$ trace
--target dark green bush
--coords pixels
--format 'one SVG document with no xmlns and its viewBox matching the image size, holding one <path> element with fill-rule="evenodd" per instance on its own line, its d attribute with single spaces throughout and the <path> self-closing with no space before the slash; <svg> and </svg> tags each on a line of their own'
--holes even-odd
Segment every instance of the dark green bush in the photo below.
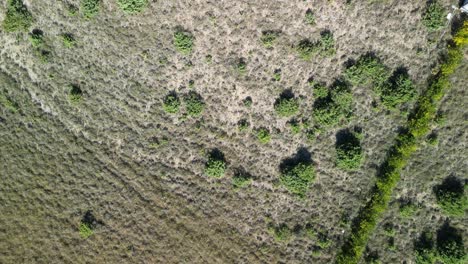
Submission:
<svg viewBox="0 0 468 264">
<path fill-rule="evenodd" d="M 266 144 L 267 143 L 271 140 L 271 136 L 269 130 L 265 128 L 260 128 L 257 132 L 257 138 L 262 144 Z"/>
<path fill-rule="evenodd" d="M 247 97 L 242 101 L 244 106 L 247 107 L 251 107 L 253 102 L 251 97 L 249 96 Z"/>
<path fill-rule="evenodd" d="M 194 45 L 194 39 L 193 35 L 189 32 L 179 27 L 176 30 L 175 34 L 174 32 L 174 43 L 176 50 L 177 50 L 182 53 L 182 54 L 187 55 L 191 53 Z"/>
<path fill-rule="evenodd" d="M 349 64 L 345 70 L 344 74 L 346 78 L 351 84 L 356 85 L 367 85 L 371 84 L 375 87 L 379 87 L 383 85 L 387 80 L 390 74 L 388 68 L 374 55 L 370 53 L 360 57 L 356 62 Z"/>
<path fill-rule="evenodd" d="M 91 212 L 92 211 L 87 211 L 83 217 L 80 223 L 79 228 L 79 233 L 81 237 L 85 239 L 89 237 L 93 234 L 94 234 L 94 230 L 98 221 L 95 218 Z"/>
<path fill-rule="evenodd" d="M 30 39 L 32 46 L 36 48 L 40 47 L 44 45 L 44 36 L 43 31 L 42 31 L 38 29 L 34 29 L 30 34 Z"/>
<path fill-rule="evenodd" d="M 313 94 L 315 98 L 326 98 L 329 94 L 329 90 L 326 86 L 325 84 L 316 82 L 314 81 L 309 81 L 309 84 L 313 90 Z"/>
<path fill-rule="evenodd" d="M 434 31 L 439 29 L 443 27 L 445 23 L 446 19 L 446 12 L 444 8 L 438 1 L 434 0 L 429 3 L 422 17 L 422 21 L 423 23 L 429 30 Z"/>
<path fill-rule="evenodd" d="M 399 209 L 400 216 L 404 218 L 408 218 L 412 217 L 417 210 L 418 208 L 418 206 L 411 202 L 407 201 L 401 203 Z"/>
<path fill-rule="evenodd" d="M 398 69 L 393 75 L 385 84 L 380 87 L 377 87 L 377 93 L 380 94 L 381 100 L 384 105 L 388 107 L 393 108 L 399 105 L 410 102 L 415 98 L 416 92 L 412 82 L 406 70 L 402 69 Z"/>
<path fill-rule="evenodd" d="M 180 105 L 180 100 L 175 92 L 171 92 L 164 98 L 163 103 L 163 108 L 165 112 L 170 113 L 176 113 L 179 111 Z"/>
<path fill-rule="evenodd" d="M 335 45 L 335 41 L 333 35 L 330 31 L 326 30 L 321 32 L 320 39 L 314 42 L 308 39 L 304 39 L 299 42 L 296 49 L 302 59 L 309 60 L 313 55 L 318 54 L 322 56 L 329 56 L 334 55 L 336 51 L 334 47 Z"/>
<path fill-rule="evenodd" d="M 33 18 L 31 14 L 28 10 L 26 6 L 24 5 L 22 0 L 7 0 L 7 6 L 5 19 L 3 21 L 3 27 L 6 32 L 27 31 L 33 22 Z"/>
<path fill-rule="evenodd" d="M 205 174 L 208 176 L 216 178 L 220 178 L 225 175 L 224 174 L 226 169 L 226 163 L 224 157 L 224 156 L 221 152 L 217 150 L 213 150 L 209 155 L 208 160 L 205 165 Z"/>
<path fill-rule="evenodd" d="M 136 13 L 140 12 L 145 9 L 148 4 L 148 0 L 117 0 L 117 3 L 118 5 L 124 12 L 132 14 L 132 13 Z"/>
<path fill-rule="evenodd" d="M 293 96 L 291 92 L 290 91 L 286 91 L 277 99 L 274 105 L 274 108 L 277 114 L 282 117 L 289 117 L 297 113 L 299 109 L 299 100 Z"/>
<path fill-rule="evenodd" d="M 438 204 L 446 214 L 453 216 L 463 216 L 467 207 L 468 203 L 466 195 L 464 193 L 464 185 L 461 181 L 454 177 L 450 177 L 445 179 L 443 183 L 435 188 L 435 193 L 437 200 Z"/>
<path fill-rule="evenodd" d="M 101 0 L 81 0 L 81 4 L 80 5 L 83 16 L 87 18 L 91 18 L 98 14 L 99 12 L 100 7 L 101 3 Z"/>
<path fill-rule="evenodd" d="M 197 93 L 193 91 L 190 91 L 184 98 L 184 99 L 186 106 L 186 110 L 189 116 L 197 116 L 201 115 L 204 110 L 205 106 L 205 104 L 203 101 L 202 97 Z"/>
<path fill-rule="evenodd" d="M 327 97 L 320 97 L 314 102 L 313 115 L 314 118 L 317 123 L 322 126 L 333 126 L 344 120 L 349 120 L 352 115 L 353 107 L 353 101 L 352 94 L 347 84 L 341 81 L 336 81 L 329 90 Z"/>
<path fill-rule="evenodd" d="M 353 170 L 359 168 L 362 162 L 363 156 L 362 150 L 360 142 L 360 135 L 355 132 L 350 132 L 349 130 L 340 131 L 337 135 L 336 152 L 336 163 L 338 167 L 347 170 Z"/>
<path fill-rule="evenodd" d="M 308 190 L 310 185 L 315 178 L 315 171 L 313 165 L 310 163 L 301 161 L 295 164 L 282 168 L 280 179 L 281 184 L 288 190 L 292 193 L 300 197 L 304 197 Z"/>
<path fill-rule="evenodd" d="M 75 103 L 81 101 L 83 92 L 82 92 L 81 88 L 77 85 L 73 84 L 70 85 L 69 94 L 69 99 L 70 101 Z"/>
<path fill-rule="evenodd" d="M 318 42 L 312 42 L 311 40 L 307 39 L 302 39 L 298 44 L 296 48 L 299 55 L 302 59 L 307 60 L 312 59 L 310 58 L 320 50 L 320 46 Z"/>
</svg>

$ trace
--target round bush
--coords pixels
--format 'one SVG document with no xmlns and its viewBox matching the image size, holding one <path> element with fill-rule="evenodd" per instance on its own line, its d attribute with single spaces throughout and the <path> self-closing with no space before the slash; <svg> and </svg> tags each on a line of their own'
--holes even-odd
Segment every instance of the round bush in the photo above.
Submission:
<svg viewBox="0 0 468 264">
<path fill-rule="evenodd" d="M 301 197 L 305 196 L 310 184 L 315 178 L 315 171 L 313 165 L 302 162 L 300 162 L 292 166 L 289 166 L 283 170 L 280 179 L 281 184 L 287 188 L 290 192 Z"/>
</svg>

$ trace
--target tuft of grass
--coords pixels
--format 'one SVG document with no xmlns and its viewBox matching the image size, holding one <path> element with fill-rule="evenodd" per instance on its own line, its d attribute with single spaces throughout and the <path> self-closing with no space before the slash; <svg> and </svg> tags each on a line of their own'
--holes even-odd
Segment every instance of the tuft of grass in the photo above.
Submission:
<svg viewBox="0 0 468 264">
<path fill-rule="evenodd" d="M 179 27 L 180 28 L 177 28 L 174 34 L 173 40 L 176 50 L 185 55 L 189 55 L 192 52 L 194 44 L 194 39 L 193 35 L 189 32 Z"/>
<path fill-rule="evenodd" d="M 323 30 L 320 35 L 320 39 L 316 41 L 312 41 L 308 39 L 304 39 L 300 41 L 296 48 L 297 51 L 302 59 L 307 60 L 311 59 L 315 54 L 318 54 L 325 57 L 334 55 L 336 53 L 335 46 L 335 41 L 332 33 L 327 30 Z"/>
<path fill-rule="evenodd" d="M 7 3 L 6 15 L 3 21 L 3 27 L 6 32 L 25 31 L 29 29 L 33 22 L 33 18 L 31 14 L 28 10 L 26 6 L 24 5 L 22 0 L 8 0 Z"/>
<path fill-rule="evenodd" d="M 336 163 L 338 167 L 347 170 L 354 170 L 360 167 L 363 159 L 363 155 L 361 146 L 360 141 L 360 135 L 356 134 L 356 132 L 350 132 L 349 130 L 345 130 L 338 133 L 337 137 L 336 150 Z"/>
<path fill-rule="evenodd" d="M 148 0 L 117 0 L 117 3 L 120 9 L 127 13 L 131 14 L 138 13 L 142 11 L 146 8 L 148 4 Z"/>
<path fill-rule="evenodd" d="M 66 33 L 64 34 L 61 35 L 61 36 L 63 44 L 66 48 L 71 48 L 75 46 L 76 44 L 76 40 L 72 33 Z"/>
<path fill-rule="evenodd" d="M 205 174 L 210 177 L 216 178 L 220 178 L 223 177 L 226 169 L 226 162 L 224 158 L 224 156 L 221 152 L 217 150 L 213 150 L 209 155 L 208 160 L 205 165 Z"/>
<path fill-rule="evenodd" d="M 444 26 L 446 18 L 446 12 L 444 8 L 439 2 L 434 0 L 429 3 L 422 17 L 422 21 L 425 27 L 426 26 L 430 31 L 434 31 L 438 30 Z"/>
<path fill-rule="evenodd" d="M 259 143 L 265 144 L 269 143 L 271 139 L 271 136 L 269 130 L 265 128 L 260 128 L 257 132 L 257 139 L 261 142 Z"/>
<path fill-rule="evenodd" d="M 310 163 L 302 162 L 298 162 L 298 163 L 288 166 L 282 169 L 280 178 L 280 182 L 287 190 L 296 195 L 300 197 L 304 197 L 308 190 L 310 185 L 315 178 L 315 171 L 313 165 Z"/>
<path fill-rule="evenodd" d="M 264 47 L 268 49 L 273 48 L 275 42 L 279 35 L 279 33 L 275 31 L 263 31 L 260 39 Z"/>
<path fill-rule="evenodd" d="M 236 62 L 234 66 L 234 67 L 240 74 L 244 74 L 247 70 L 247 63 L 244 58 L 239 58 Z"/>
<path fill-rule="evenodd" d="M 180 100 L 175 92 L 171 92 L 164 98 L 163 103 L 163 108 L 165 112 L 170 113 L 176 113 L 179 111 L 180 105 Z"/>
<path fill-rule="evenodd" d="M 69 90 L 69 96 L 68 96 L 70 101 L 74 103 L 80 102 L 82 99 L 83 92 L 79 86 L 75 84 L 71 84 Z"/>
<path fill-rule="evenodd" d="M 101 0 L 81 0 L 80 6 L 81 10 L 82 13 L 85 18 L 91 18 L 95 16 L 99 13 L 101 2 Z M 73 9 L 69 9 L 72 15 L 73 14 L 74 10 L 74 9 L 72 8 Z"/>
<path fill-rule="evenodd" d="M 250 125 L 250 124 L 246 119 L 243 119 L 239 120 L 238 124 L 238 128 L 240 132 L 242 132 L 248 129 Z"/>
<path fill-rule="evenodd" d="M 190 91 L 184 98 L 184 99 L 186 106 L 186 110 L 188 114 L 188 115 L 196 117 L 196 116 L 200 116 L 204 110 L 205 106 L 205 104 L 201 96 L 197 93 L 193 91 Z"/>
<path fill-rule="evenodd" d="M 84 239 L 88 239 L 87 238 L 94 234 L 94 232 L 89 224 L 81 222 L 79 226 L 79 232 L 80 236 Z"/>
<path fill-rule="evenodd" d="M 295 99 L 292 94 L 290 95 L 285 95 L 285 93 L 283 93 L 280 97 L 274 104 L 274 108 L 277 114 L 281 117 L 289 117 L 296 114 L 298 112 L 299 108 L 299 101 L 296 97 Z"/>
</svg>

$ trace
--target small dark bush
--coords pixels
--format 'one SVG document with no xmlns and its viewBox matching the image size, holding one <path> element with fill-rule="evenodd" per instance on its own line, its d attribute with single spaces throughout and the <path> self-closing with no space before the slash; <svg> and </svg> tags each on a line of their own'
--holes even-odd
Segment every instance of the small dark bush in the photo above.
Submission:
<svg viewBox="0 0 468 264">
<path fill-rule="evenodd" d="M 304 39 L 299 42 L 296 48 L 299 55 L 302 59 L 309 60 L 313 55 L 318 54 L 325 56 L 329 56 L 334 55 L 336 51 L 334 47 L 335 45 L 335 41 L 333 35 L 330 31 L 326 30 L 322 32 L 319 40 L 314 42 L 308 39 Z"/>
<path fill-rule="evenodd" d="M 247 107 L 251 107 L 253 102 L 251 97 L 249 96 L 247 97 L 242 101 L 244 106 Z"/>
<path fill-rule="evenodd" d="M 280 182 L 287 190 L 296 195 L 300 197 L 304 197 L 309 189 L 309 185 L 312 183 L 315 178 L 315 170 L 313 165 L 310 159 L 310 154 L 306 149 L 301 149 L 295 157 L 284 160 L 280 166 Z"/>
<path fill-rule="evenodd" d="M 239 119 L 238 125 L 239 131 L 243 132 L 243 131 L 247 130 L 250 125 L 250 123 L 245 119 L 241 119 L 240 121 Z"/>
<path fill-rule="evenodd" d="M 356 85 L 366 85 L 371 84 L 375 87 L 379 87 L 383 85 L 387 80 L 389 76 L 389 69 L 374 55 L 369 53 L 361 57 L 354 63 L 350 63 L 346 69 L 344 74 L 346 78 L 351 84 Z"/>
<path fill-rule="evenodd" d="M 234 174 L 232 181 L 233 186 L 235 189 L 239 189 L 248 186 L 252 181 L 252 176 L 243 169 L 237 169 Z"/>
<path fill-rule="evenodd" d="M 305 22 L 310 25 L 315 25 L 315 16 L 312 10 L 311 9 L 307 9 L 305 13 Z"/>
<path fill-rule="evenodd" d="M 247 64 L 244 58 L 239 58 L 236 62 L 234 66 L 234 67 L 238 72 L 242 74 L 246 72 L 247 70 Z"/>
<path fill-rule="evenodd" d="M 36 48 L 40 47 L 44 45 L 44 35 L 43 31 L 42 31 L 38 29 L 34 29 L 30 34 L 30 39 L 32 46 Z"/>
<path fill-rule="evenodd" d="M 22 0 L 7 0 L 7 7 L 5 19 L 3 21 L 3 27 L 6 32 L 23 31 L 27 31 L 31 25 L 33 21 L 32 15 L 28 10 L 26 6 L 24 5 Z"/>
<path fill-rule="evenodd" d="M 163 108 L 165 112 L 170 113 L 176 113 L 179 111 L 180 105 L 180 100 L 175 92 L 171 92 L 164 98 L 163 103 Z"/>
<path fill-rule="evenodd" d="M 271 136 L 269 130 L 265 128 L 260 128 L 257 132 L 257 138 L 262 144 L 266 144 L 267 143 L 271 140 Z"/>
<path fill-rule="evenodd" d="M 278 226 L 270 226 L 269 229 L 271 233 L 273 233 L 275 240 L 279 242 L 282 242 L 290 240 L 292 238 L 293 234 L 292 230 L 285 224 L 282 224 Z"/>
<path fill-rule="evenodd" d="M 395 107 L 402 104 L 407 103 L 413 100 L 416 94 L 416 92 L 412 82 L 406 70 L 402 68 L 396 70 L 392 77 L 383 85 L 381 87 L 377 87 L 377 93 L 380 94 L 381 100 L 384 105 L 391 108 Z"/>
<path fill-rule="evenodd" d="M 174 43 L 176 50 L 177 50 L 183 54 L 186 55 L 190 54 L 192 51 L 194 43 L 194 39 L 193 35 L 189 32 L 179 27 L 175 31 L 174 36 Z"/>
<path fill-rule="evenodd" d="M 336 148 L 336 163 L 338 167 L 347 170 L 353 170 L 359 168 L 362 162 L 363 156 L 362 149 L 360 143 L 360 135 L 356 132 L 351 132 L 348 130 L 343 130 L 338 133 L 336 137 L 337 137 Z"/>
<path fill-rule="evenodd" d="M 69 95 L 69 99 L 70 101 L 75 103 L 81 101 L 83 92 L 82 91 L 80 87 L 77 85 L 73 84 L 71 85 L 70 86 Z"/>
<path fill-rule="evenodd" d="M 76 45 L 76 40 L 72 33 L 66 33 L 61 35 L 64 47 L 71 48 Z"/>
<path fill-rule="evenodd" d="M 456 178 L 452 176 L 445 179 L 441 185 L 435 187 L 435 193 L 437 200 L 438 205 L 442 208 L 443 211 L 449 215 L 454 216 L 463 216 L 468 204 L 466 195 L 464 193 L 464 185 L 461 181 Z"/>
<path fill-rule="evenodd" d="M 224 174 L 226 169 L 226 163 L 224 157 L 224 155 L 218 150 L 213 150 L 209 155 L 208 160 L 205 165 L 205 174 L 208 176 L 216 178 L 220 178 L 225 175 Z"/>
<path fill-rule="evenodd" d="M 279 35 L 279 32 L 273 31 L 264 31 L 262 32 L 261 41 L 262 43 L 265 48 L 272 48 L 275 42 Z"/>
<path fill-rule="evenodd" d="M 282 93 L 279 99 L 275 102 L 274 107 L 275 110 L 278 115 L 282 117 L 289 117 L 297 113 L 299 109 L 299 101 L 296 97 L 295 99 L 291 91 L 290 92 L 289 90 Z"/>
<path fill-rule="evenodd" d="M 201 115 L 205 107 L 205 103 L 203 101 L 202 97 L 197 93 L 193 91 L 190 91 L 184 98 L 184 99 L 186 106 L 187 113 L 191 116 L 197 116 Z"/>
</svg>

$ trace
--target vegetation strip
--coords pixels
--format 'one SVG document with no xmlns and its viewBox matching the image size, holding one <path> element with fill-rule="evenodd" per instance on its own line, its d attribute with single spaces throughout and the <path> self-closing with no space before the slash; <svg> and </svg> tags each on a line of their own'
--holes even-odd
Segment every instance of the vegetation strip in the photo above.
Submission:
<svg viewBox="0 0 468 264">
<path fill-rule="evenodd" d="M 444 63 L 440 65 L 437 74 L 433 76 L 429 82 L 429 86 L 425 93 L 418 98 L 415 110 L 408 120 L 406 130 L 400 133 L 397 137 L 395 143 L 389 152 L 378 173 L 376 183 L 369 195 L 370 200 L 362 207 L 352 225 L 350 235 L 343 245 L 341 250 L 336 259 L 336 263 L 343 264 L 354 263 L 358 262 L 366 246 L 367 242 L 375 227 L 379 218 L 385 211 L 391 198 L 392 192 L 396 185 L 400 177 L 400 171 L 407 163 L 410 156 L 417 148 L 417 141 L 423 138 L 430 130 L 430 124 L 436 114 L 437 109 L 437 105 L 449 85 L 449 77 L 459 65 L 463 58 L 462 48 L 468 44 L 468 21 L 464 21 L 454 36 L 453 40 L 449 43 L 448 48 L 447 55 L 444 59 Z"/>
</svg>

